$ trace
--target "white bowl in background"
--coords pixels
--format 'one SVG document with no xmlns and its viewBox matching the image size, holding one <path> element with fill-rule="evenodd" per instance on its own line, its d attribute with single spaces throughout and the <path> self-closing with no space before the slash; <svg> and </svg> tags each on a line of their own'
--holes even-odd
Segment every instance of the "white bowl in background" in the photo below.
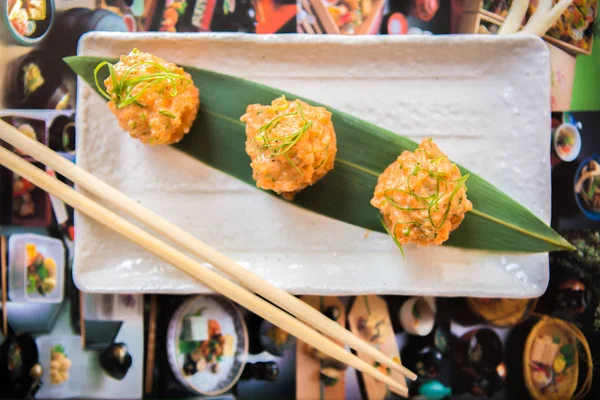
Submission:
<svg viewBox="0 0 600 400">
<path fill-rule="evenodd" d="M 575 160 L 579 154 L 581 150 L 582 143 L 581 142 L 581 136 L 578 128 L 574 125 L 570 123 L 563 123 L 555 129 L 553 136 L 553 147 L 555 152 L 560 159 L 566 162 L 570 162 Z M 574 140 L 574 142 L 570 150 L 566 153 L 560 150 L 558 144 L 558 139 L 561 133 L 566 131 L 570 133 Z"/>
</svg>

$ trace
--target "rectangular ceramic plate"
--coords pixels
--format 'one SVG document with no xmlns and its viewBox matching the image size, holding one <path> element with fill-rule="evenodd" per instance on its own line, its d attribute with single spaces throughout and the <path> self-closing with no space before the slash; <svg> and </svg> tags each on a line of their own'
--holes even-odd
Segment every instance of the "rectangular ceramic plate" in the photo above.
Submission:
<svg viewBox="0 0 600 400">
<path fill-rule="evenodd" d="M 124 34 L 90 33 L 80 41 L 79 55 L 118 56 L 136 47 L 182 65 L 200 67 L 253 80 L 322 102 L 416 140 L 432 135 L 453 160 L 481 175 L 548 222 L 550 215 L 550 115 L 549 92 L 550 80 L 547 48 L 540 39 L 530 36 L 368 36 L 360 37 L 283 35 L 191 34 Z M 146 146 L 122 132 L 103 99 L 81 80 L 78 87 L 77 139 L 77 164 L 198 237 L 274 284 L 293 293 L 344 295 L 375 293 L 450 296 L 525 297 L 541 296 L 548 283 L 548 254 L 501 254 L 446 247 L 424 248 L 406 246 L 404 260 L 390 237 L 375 232 L 365 236 L 365 230 L 303 210 L 206 166 L 172 148 Z M 85 292 L 145 292 L 178 293 L 205 292 L 206 288 L 127 240 L 85 217 L 77 215 L 74 276 L 77 286 Z"/>
</svg>

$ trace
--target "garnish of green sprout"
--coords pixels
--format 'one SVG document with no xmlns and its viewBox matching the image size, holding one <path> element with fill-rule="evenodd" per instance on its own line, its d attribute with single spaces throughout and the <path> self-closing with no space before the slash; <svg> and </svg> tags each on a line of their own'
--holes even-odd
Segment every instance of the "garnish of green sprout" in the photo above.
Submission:
<svg viewBox="0 0 600 400">
<path fill-rule="evenodd" d="M 160 93 L 165 96 L 175 97 L 178 93 L 177 84 L 188 85 L 192 83 L 192 81 L 178 74 L 171 72 L 166 68 L 158 63 L 146 61 L 135 63 L 124 72 L 121 77 L 117 76 L 113 64 L 105 61 L 97 65 L 94 71 L 94 77 L 96 86 L 99 92 L 107 99 L 113 101 L 119 109 L 127 106 L 133 104 L 139 107 L 144 107 L 146 106 L 137 100 L 148 90 L 156 90 Z M 109 93 L 100 85 L 98 75 L 101 69 L 106 66 L 109 71 L 109 75 L 112 85 L 112 89 Z M 130 76 L 135 69 L 150 67 L 156 71 L 143 73 L 139 76 Z M 133 53 L 136 53 L 135 48 Z"/>
<path fill-rule="evenodd" d="M 453 181 L 449 181 L 445 174 L 429 170 L 423 167 L 417 163 L 407 178 L 406 183 L 407 190 L 392 188 L 385 190 L 384 197 L 393 207 L 403 212 L 422 211 L 427 210 L 427 218 L 423 221 L 428 221 L 435 230 L 440 229 L 446 221 L 449 215 L 452 202 L 458 192 L 465 184 L 470 175 L 467 174 L 458 179 Z M 424 172 L 436 180 L 436 187 L 432 194 L 426 196 L 422 196 L 414 192 L 411 186 L 411 178 L 417 176 L 420 172 Z M 398 225 L 405 225 L 401 231 L 404 236 L 409 236 L 413 226 L 420 227 L 422 221 L 416 221 L 398 222 L 393 225 L 391 234 L 382 218 L 381 220 L 383 225 L 403 254 L 404 255 L 401 243 L 397 239 L 396 233 Z M 392 196 L 394 192 L 407 194 L 416 199 L 421 205 L 417 207 L 403 207 L 396 203 Z M 432 216 L 432 212 L 438 212 L 440 208 L 440 203 L 448 191 L 448 183 L 455 183 L 456 185 L 449 195 L 447 201 L 447 206 L 439 223 L 435 223 Z M 439 160 L 445 157 L 441 157 L 431 161 L 435 166 Z M 461 197 L 458 201 L 463 201 Z"/>
<path fill-rule="evenodd" d="M 313 125 L 312 121 L 307 120 L 302 110 L 302 106 L 300 102 L 296 100 L 297 106 L 295 111 L 277 116 L 267 123 L 260 127 L 257 135 L 253 138 L 253 142 L 258 139 L 261 143 L 260 146 L 264 151 L 268 151 L 271 157 L 283 155 L 292 166 L 302 175 L 304 175 L 300 169 L 296 165 L 287 153 Z M 273 130 L 278 126 L 283 118 L 300 115 L 304 124 L 295 132 L 289 135 L 281 137 L 273 137 L 269 136 Z"/>
<path fill-rule="evenodd" d="M 176 117 L 174 114 L 167 110 L 159 110 L 159 112 L 160 114 L 168 117 L 172 119 L 175 119 Z"/>
</svg>

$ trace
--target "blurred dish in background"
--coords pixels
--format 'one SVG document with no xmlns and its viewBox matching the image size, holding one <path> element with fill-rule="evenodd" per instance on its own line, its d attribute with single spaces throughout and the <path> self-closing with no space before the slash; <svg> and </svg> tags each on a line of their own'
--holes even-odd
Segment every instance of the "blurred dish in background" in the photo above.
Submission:
<svg viewBox="0 0 600 400">
<path fill-rule="evenodd" d="M 37 397 L 43 399 L 76 398 L 83 396 L 83 389 L 85 385 L 84 375 L 88 369 L 87 361 L 82 348 L 81 337 L 76 335 L 62 336 L 54 334 L 39 336 L 35 339 L 39 350 L 40 362 L 43 371 L 42 380 L 43 384 L 39 392 Z"/>
<path fill-rule="evenodd" d="M 8 65 L 5 80 L 5 97 L 8 108 L 23 109 L 64 109 L 70 107 L 71 96 L 62 79 L 61 73 L 62 61 L 50 51 L 42 50 L 35 50 L 13 61 Z"/>
<path fill-rule="evenodd" d="M 220 296 L 198 296 L 185 301 L 173 315 L 168 327 L 167 338 L 167 354 L 170 368 L 179 383 L 189 390 L 197 394 L 216 395 L 226 392 L 237 382 L 245 365 L 248 352 L 248 335 L 246 325 L 239 309 L 230 301 Z"/>
<path fill-rule="evenodd" d="M 586 338 L 577 327 L 562 320 L 550 318 L 544 316 L 533 328 L 529 334 L 524 347 L 523 362 L 523 379 L 531 397 L 537 399 L 564 399 L 585 398 L 591 387 L 593 371 L 593 367 L 589 345 Z M 586 376 L 580 376 L 580 359 L 587 361 Z M 579 388 L 578 394 L 574 392 Z"/>
<path fill-rule="evenodd" d="M 535 308 L 537 304 L 537 299 L 518 299 L 486 298 L 467 298 L 466 302 L 469 308 L 473 313 L 482 318 L 487 322 L 497 327 L 508 327 L 515 326 L 526 318 Z"/>
<path fill-rule="evenodd" d="M 50 383 L 53 384 L 58 385 L 68 380 L 69 378 L 69 373 L 72 363 L 69 359 L 65 351 L 65 347 L 59 344 L 55 346 L 51 349 L 50 361 Z"/>
<path fill-rule="evenodd" d="M 40 235 L 26 234 L 16 234 L 9 237 L 9 264 L 8 274 L 9 288 L 8 292 L 10 300 L 14 302 L 32 302 L 61 303 L 64 295 L 65 265 L 64 247 L 61 240 Z"/>
<path fill-rule="evenodd" d="M 186 11 L 188 4 L 186 0 L 166 0 L 165 3 L 160 24 L 157 31 L 166 32 L 177 32 L 176 26 L 177 26 L 180 18 L 182 18 Z"/>
<path fill-rule="evenodd" d="M 50 256 L 45 256 L 40 252 L 35 243 L 26 243 L 25 247 L 26 255 L 27 272 L 26 297 L 45 297 L 55 291 L 57 287 L 57 263 L 55 259 Z"/>
<path fill-rule="evenodd" d="M 435 298 L 431 297 L 412 297 L 404 302 L 399 311 L 399 319 L 404 330 L 408 333 L 413 335 L 424 336 L 428 335 L 433 329 L 435 321 L 435 316 L 437 311 L 436 307 Z"/>
<path fill-rule="evenodd" d="M 145 3 L 142 21 L 143 29 L 149 31 L 174 32 L 206 32 L 211 30 L 211 26 L 218 4 L 218 0 L 150 0 Z"/>
<path fill-rule="evenodd" d="M 25 179 L 15 174 L 11 171 L 4 169 L 0 171 L 0 225 L 20 225 L 30 227 L 49 227 L 52 221 L 52 213 L 49 198 L 46 192 L 35 186 Z M 33 162 L 32 164 L 40 169 L 44 170 L 43 164 Z"/>
<path fill-rule="evenodd" d="M 20 335 L 16 336 L 8 336 L 0 346 L 0 379 L 2 390 L 2 397 L 9 398 L 24 398 L 30 391 L 38 377 L 33 375 L 31 372 L 36 366 L 38 362 L 38 348 L 34 339 L 28 335 Z"/>
<path fill-rule="evenodd" d="M 586 159 L 580 164 L 576 172 L 574 182 L 574 193 L 577 204 L 583 214 L 588 218 L 595 221 L 600 221 L 600 156 L 594 155 Z"/>
<path fill-rule="evenodd" d="M 577 0 L 569 6 L 556 23 L 548 30 L 547 35 L 577 47 L 585 51 L 591 51 L 591 45 L 594 34 L 594 21 L 596 16 L 598 0 Z M 530 14 L 536 8 L 530 3 Z"/>
<path fill-rule="evenodd" d="M 553 148 L 560 159 L 566 162 L 570 162 L 576 159 L 580 152 L 582 144 L 581 137 L 579 130 L 576 126 L 570 123 L 563 123 L 554 130 L 553 139 Z"/>
<path fill-rule="evenodd" d="M 54 19 L 55 9 L 54 0 L 2 0 L 0 10 L 2 13 L 2 22 L 0 25 L 1 36 L 5 42 L 12 42 L 19 45 L 28 46 L 33 45 L 42 40 L 51 28 Z"/>
<path fill-rule="evenodd" d="M 301 17 L 298 21 L 298 32 L 302 33 L 319 34 L 377 34 L 380 28 L 385 0 L 341 0 L 335 1 L 331 0 L 326 2 L 322 0 L 303 0 L 297 3 L 299 4 L 298 13 Z M 315 17 L 315 22 L 308 23 L 306 22 Z"/>
<path fill-rule="evenodd" d="M 343 34 L 352 34 L 356 33 L 356 29 L 370 16 L 373 10 L 373 5 L 372 0 L 340 0 L 337 4 L 328 6 L 327 9 L 337 26 Z"/>
<path fill-rule="evenodd" d="M 453 349 L 453 361 L 457 366 L 471 368 L 480 373 L 494 371 L 501 363 L 503 359 L 503 350 L 502 343 L 496 332 L 491 329 L 484 328 L 480 329 L 475 329 L 468 332 L 461 336 Z"/>
</svg>

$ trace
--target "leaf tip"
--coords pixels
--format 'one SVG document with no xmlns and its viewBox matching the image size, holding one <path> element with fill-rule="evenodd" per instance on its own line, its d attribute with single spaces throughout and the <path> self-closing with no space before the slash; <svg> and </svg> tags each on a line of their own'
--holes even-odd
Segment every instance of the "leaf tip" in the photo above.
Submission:
<svg viewBox="0 0 600 400">
<path fill-rule="evenodd" d="M 68 57 L 63 57 L 62 59 L 67 65 L 71 66 L 72 62 L 73 61 L 78 57 L 76 56 L 66 56 Z"/>
<path fill-rule="evenodd" d="M 555 243 L 558 247 L 557 251 L 575 251 L 578 249 L 563 237 L 559 235 L 559 241 Z"/>
<path fill-rule="evenodd" d="M 81 71 L 79 71 L 76 67 L 77 64 L 74 62 L 80 57 L 76 56 L 68 56 L 62 58 L 63 62 L 77 75 L 81 75 Z"/>
</svg>

